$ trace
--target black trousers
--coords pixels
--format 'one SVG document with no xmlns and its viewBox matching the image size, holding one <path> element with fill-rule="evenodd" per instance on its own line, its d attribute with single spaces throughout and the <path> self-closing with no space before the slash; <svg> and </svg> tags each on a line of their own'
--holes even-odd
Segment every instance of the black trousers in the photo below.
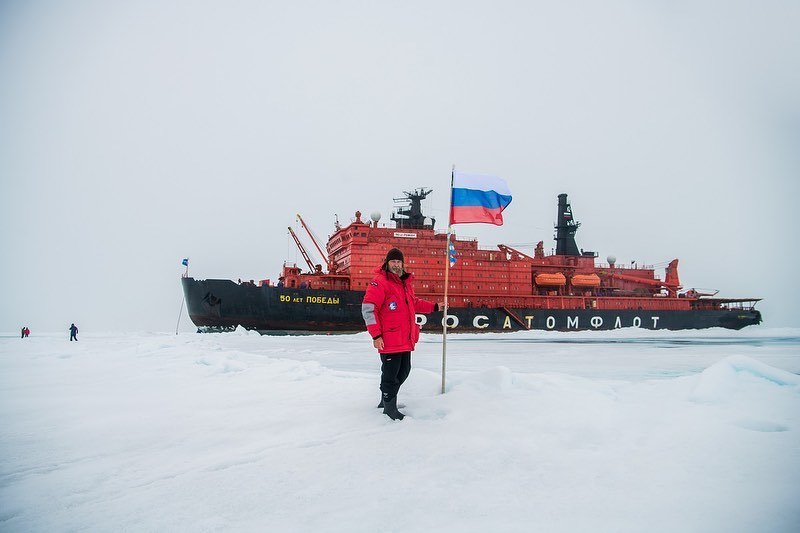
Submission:
<svg viewBox="0 0 800 533">
<path fill-rule="evenodd" d="M 381 368 L 381 378 L 380 389 L 383 395 L 384 399 L 391 399 L 396 397 L 401 386 L 409 376 L 411 368 L 411 351 L 380 355 L 382 363 Z"/>
</svg>

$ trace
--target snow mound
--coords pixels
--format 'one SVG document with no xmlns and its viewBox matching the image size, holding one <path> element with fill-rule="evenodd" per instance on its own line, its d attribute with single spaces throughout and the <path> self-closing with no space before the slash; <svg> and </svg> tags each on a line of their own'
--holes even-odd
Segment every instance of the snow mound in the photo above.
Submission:
<svg viewBox="0 0 800 533">
<path fill-rule="evenodd" d="M 511 370 L 507 367 L 503 366 L 497 366 L 467 377 L 461 380 L 455 380 L 454 387 L 463 386 L 477 390 L 488 392 L 504 392 L 509 390 L 513 384 L 513 379 Z"/>
<path fill-rule="evenodd" d="M 242 372 L 246 367 L 239 362 L 227 357 L 217 357 L 203 356 L 196 359 L 195 364 L 208 367 L 210 374 L 224 374 L 234 372 Z"/>
<path fill-rule="evenodd" d="M 735 395 L 744 387 L 748 385 L 762 385 L 766 384 L 789 388 L 795 392 L 800 393 L 800 376 L 765 364 L 742 355 L 728 357 L 704 370 L 700 375 L 691 396 L 692 400 L 700 402 L 716 402 Z"/>
</svg>

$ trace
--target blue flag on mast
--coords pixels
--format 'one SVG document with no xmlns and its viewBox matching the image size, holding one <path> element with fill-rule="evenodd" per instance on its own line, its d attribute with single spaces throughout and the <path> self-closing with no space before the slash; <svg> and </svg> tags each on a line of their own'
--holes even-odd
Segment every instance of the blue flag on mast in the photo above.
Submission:
<svg viewBox="0 0 800 533">
<path fill-rule="evenodd" d="M 452 242 L 449 245 L 449 254 L 448 252 L 449 257 L 450 267 L 454 267 L 456 263 L 456 257 L 457 253 L 454 246 Z"/>
</svg>

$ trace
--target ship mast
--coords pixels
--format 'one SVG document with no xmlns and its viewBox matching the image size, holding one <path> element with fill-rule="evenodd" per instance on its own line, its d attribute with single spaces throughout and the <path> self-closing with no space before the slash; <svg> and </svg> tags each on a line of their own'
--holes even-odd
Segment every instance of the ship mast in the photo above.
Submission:
<svg viewBox="0 0 800 533">
<path fill-rule="evenodd" d="M 391 218 L 396 224 L 396 228 L 401 229 L 433 229 L 435 224 L 435 218 L 426 219 L 422 212 L 421 203 L 432 191 L 432 189 L 419 188 L 414 190 L 413 192 L 403 191 L 406 197 L 392 199 L 397 203 L 402 202 L 407 203 L 406 208 L 398 208 Z"/>
</svg>

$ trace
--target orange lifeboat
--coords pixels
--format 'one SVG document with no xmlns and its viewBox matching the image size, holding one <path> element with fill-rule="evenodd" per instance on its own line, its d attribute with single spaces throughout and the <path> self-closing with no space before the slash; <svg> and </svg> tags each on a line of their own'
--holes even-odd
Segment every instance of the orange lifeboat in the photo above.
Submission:
<svg viewBox="0 0 800 533">
<path fill-rule="evenodd" d="M 561 273 L 543 273 L 535 276 L 535 283 L 540 286 L 564 286 L 566 283 L 566 277 Z"/>
<path fill-rule="evenodd" d="M 571 279 L 572 285 L 576 287 L 596 287 L 600 286 L 601 281 L 598 275 L 593 273 L 594 274 L 583 274 L 573 275 Z"/>
</svg>

